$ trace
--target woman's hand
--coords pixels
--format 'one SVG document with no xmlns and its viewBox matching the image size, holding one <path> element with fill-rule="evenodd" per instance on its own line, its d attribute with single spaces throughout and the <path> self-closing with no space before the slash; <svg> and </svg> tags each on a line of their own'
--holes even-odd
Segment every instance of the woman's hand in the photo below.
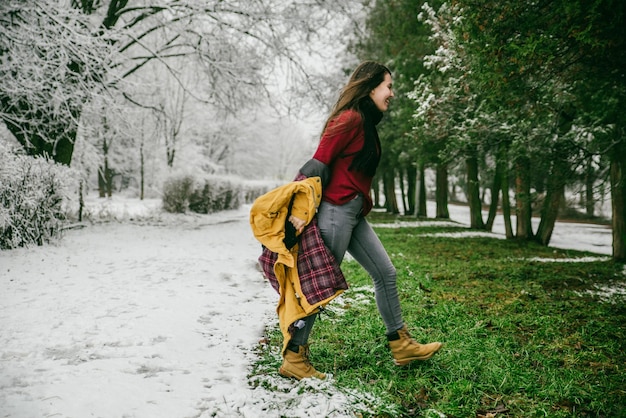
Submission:
<svg viewBox="0 0 626 418">
<path fill-rule="evenodd" d="M 291 215 L 288 219 L 294 227 L 298 233 L 302 232 L 306 224 L 306 221 Z"/>
</svg>

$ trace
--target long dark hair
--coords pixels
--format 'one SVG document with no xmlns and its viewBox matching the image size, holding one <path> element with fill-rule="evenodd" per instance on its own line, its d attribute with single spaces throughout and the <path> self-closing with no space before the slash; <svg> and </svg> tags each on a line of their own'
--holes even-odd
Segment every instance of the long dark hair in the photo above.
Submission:
<svg viewBox="0 0 626 418">
<path fill-rule="evenodd" d="M 350 109 L 358 111 L 360 114 L 365 136 L 364 146 L 357 154 L 350 165 L 350 169 L 360 171 L 369 176 L 374 176 L 380 157 L 380 143 L 376 129 L 376 125 L 383 115 L 370 98 L 370 92 L 383 82 L 386 74 L 391 75 L 391 71 L 385 66 L 375 61 L 364 61 L 354 70 L 348 82 L 340 92 L 339 97 L 332 110 L 324 126 L 323 135 L 327 129 L 332 129 L 328 134 L 332 135 L 346 133 L 353 125 L 355 120 L 347 120 L 341 124 L 335 124 L 329 128 L 330 122 L 336 118 L 342 112 Z"/>
<path fill-rule="evenodd" d="M 391 75 L 391 71 L 384 65 L 374 61 L 365 61 L 358 65 L 351 75 L 348 82 L 340 92 L 339 97 L 332 110 L 324 126 L 324 131 L 328 126 L 329 122 L 334 119 L 342 112 L 346 110 L 351 109 L 359 111 L 359 105 L 361 101 L 369 96 L 370 92 L 385 80 L 385 74 Z"/>
</svg>

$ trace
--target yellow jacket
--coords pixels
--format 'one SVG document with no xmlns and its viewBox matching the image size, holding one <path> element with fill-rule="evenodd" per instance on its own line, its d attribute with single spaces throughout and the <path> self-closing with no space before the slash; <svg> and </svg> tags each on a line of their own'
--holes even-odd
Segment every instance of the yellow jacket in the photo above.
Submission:
<svg viewBox="0 0 626 418">
<path fill-rule="evenodd" d="M 312 305 L 304 298 L 300 284 L 297 267 L 298 244 L 289 250 L 283 242 L 285 236 L 285 223 L 287 219 L 288 208 L 292 198 L 294 198 L 291 214 L 306 221 L 307 226 L 313 219 L 322 198 L 322 186 L 320 177 L 312 177 L 299 181 L 295 181 L 279 187 L 257 198 L 253 204 L 250 213 L 250 223 L 254 235 L 265 247 L 278 256 L 273 268 L 279 285 L 279 300 L 276 308 L 279 319 L 280 328 L 284 338 L 283 352 L 291 338 L 289 327 L 298 320 L 317 312 L 319 307 L 325 305 L 342 291 L 326 299 Z"/>
</svg>

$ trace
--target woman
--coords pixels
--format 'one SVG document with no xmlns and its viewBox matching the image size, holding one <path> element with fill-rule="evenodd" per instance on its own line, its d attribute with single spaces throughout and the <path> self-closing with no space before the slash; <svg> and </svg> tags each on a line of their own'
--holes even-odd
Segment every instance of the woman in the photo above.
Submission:
<svg viewBox="0 0 626 418">
<path fill-rule="evenodd" d="M 324 183 L 322 201 L 317 212 L 317 221 L 322 237 L 339 264 L 347 251 L 360 263 L 373 279 L 377 307 L 385 325 L 388 342 L 396 365 L 404 365 L 415 360 L 426 360 L 441 348 L 441 343 L 419 344 L 411 338 L 403 321 L 396 283 L 396 271 L 382 244 L 365 218 L 373 206 L 370 192 L 372 181 L 380 159 L 381 147 L 376 128 L 394 95 L 391 74 L 388 68 L 376 62 L 367 61 L 360 64 L 352 74 L 347 85 L 341 90 L 339 98 L 326 122 L 319 145 L 312 159 L 299 170 L 305 177 L 320 176 Z M 302 347 L 308 347 L 308 339 L 316 318 L 314 314 L 304 318 L 304 325 L 296 330 L 287 348 L 292 352 L 285 356 L 280 370 L 281 374 L 299 379 L 306 377 L 324 378 L 324 374 L 318 371 L 306 361 L 302 362 L 296 353 L 303 353 Z M 297 231 L 302 231 L 306 222 L 292 215 L 289 220 Z"/>
</svg>

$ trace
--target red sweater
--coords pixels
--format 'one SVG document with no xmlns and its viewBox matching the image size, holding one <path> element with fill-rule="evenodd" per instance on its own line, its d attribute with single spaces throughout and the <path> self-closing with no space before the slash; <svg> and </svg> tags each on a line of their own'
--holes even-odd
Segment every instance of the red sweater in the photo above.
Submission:
<svg viewBox="0 0 626 418">
<path fill-rule="evenodd" d="M 361 114 L 354 110 L 346 110 L 330 122 L 323 134 L 313 158 L 327 165 L 331 171 L 330 179 L 323 191 L 323 200 L 338 205 L 342 205 L 355 198 L 359 193 L 364 196 L 363 215 L 368 214 L 373 206 L 370 193 L 372 178 L 358 171 L 349 169 L 354 157 L 362 148 L 365 140 Z"/>
</svg>

